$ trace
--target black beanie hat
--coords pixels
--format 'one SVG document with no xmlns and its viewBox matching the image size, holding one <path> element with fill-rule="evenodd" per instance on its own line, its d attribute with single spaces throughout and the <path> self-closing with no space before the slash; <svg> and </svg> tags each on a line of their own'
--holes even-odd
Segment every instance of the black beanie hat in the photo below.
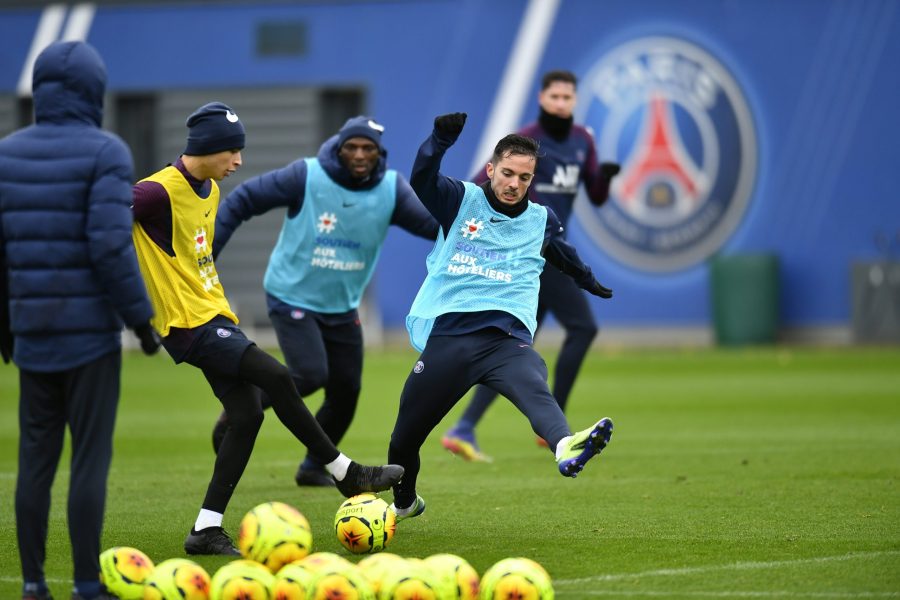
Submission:
<svg viewBox="0 0 900 600">
<path fill-rule="evenodd" d="M 337 149 L 340 149 L 347 140 L 354 137 L 364 137 L 372 140 L 381 150 L 381 136 L 384 130 L 384 126 L 376 122 L 372 118 L 365 116 L 357 116 L 347 120 L 338 133 Z"/>
<path fill-rule="evenodd" d="M 187 144 L 183 154 L 194 156 L 200 156 L 212 154 L 228 150 L 243 149 L 245 145 L 245 129 L 237 116 L 226 104 L 219 102 L 211 102 L 200 107 L 187 118 L 186 125 L 189 129 Z"/>
</svg>

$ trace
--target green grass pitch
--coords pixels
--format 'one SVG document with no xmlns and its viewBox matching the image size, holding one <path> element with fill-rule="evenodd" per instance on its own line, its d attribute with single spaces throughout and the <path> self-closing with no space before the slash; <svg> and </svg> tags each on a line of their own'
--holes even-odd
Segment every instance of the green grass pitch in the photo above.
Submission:
<svg viewBox="0 0 900 600">
<path fill-rule="evenodd" d="M 610 447 L 575 480 L 561 478 L 548 451 L 538 448 L 526 421 L 508 402 L 498 402 L 487 415 L 479 432 L 482 449 L 496 459 L 492 464 L 467 464 L 442 450 L 439 436 L 463 408 L 459 404 L 423 447 L 419 491 L 429 503 L 425 516 L 401 523 L 389 550 L 413 558 L 448 551 L 466 557 L 481 574 L 501 557 L 529 556 L 549 569 L 559 598 L 900 598 L 900 349 L 757 348 L 744 350 L 596 351 L 589 356 L 569 404 L 568 416 L 573 429 L 582 429 L 604 415 L 614 418 L 615 430 Z M 166 355 L 126 355 L 103 543 L 139 547 L 156 562 L 183 555 L 182 542 L 198 511 L 212 467 L 210 429 L 220 408 L 197 369 L 174 365 Z M 312 522 L 316 550 L 344 553 L 332 533 L 333 516 L 342 499 L 335 490 L 296 488 L 292 478 L 303 450 L 269 411 L 253 456 L 226 516 L 225 527 L 234 533 L 244 512 L 260 502 L 278 500 L 297 506 Z M 361 462 L 383 463 L 400 390 L 416 356 L 411 351 L 368 351 L 359 413 L 341 449 Z M 20 580 L 13 511 L 17 450 L 17 373 L 8 365 L 0 370 L 0 599 L 18 599 Z M 71 571 L 65 511 L 69 453 L 61 462 L 53 498 L 46 573 L 56 598 L 69 598 Z M 227 561 L 216 556 L 197 560 L 211 573 Z M 308 399 L 317 408 L 320 395 Z"/>
</svg>

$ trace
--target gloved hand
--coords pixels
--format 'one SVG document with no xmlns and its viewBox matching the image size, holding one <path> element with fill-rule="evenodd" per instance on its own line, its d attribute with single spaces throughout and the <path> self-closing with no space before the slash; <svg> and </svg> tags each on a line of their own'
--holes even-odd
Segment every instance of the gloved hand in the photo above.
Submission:
<svg viewBox="0 0 900 600">
<path fill-rule="evenodd" d="M 613 295 L 613 291 L 610 289 L 603 286 L 600 282 L 595 279 L 591 287 L 587 291 L 593 295 L 598 296 L 605 299 L 610 299 Z"/>
<path fill-rule="evenodd" d="M 454 141 L 458 138 L 464 127 L 467 116 L 467 113 L 451 113 L 438 116 L 434 119 L 434 131 L 444 138 Z"/>
<path fill-rule="evenodd" d="M 2 358 L 3 362 L 8 364 L 12 359 L 14 347 L 14 336 L 8 331 L 0 331 L 0 355 Z"/>
<path fill-rule="evenodd" d="M 147 355 L 152 355 L 156 353 L 160 347 L 161 341 L 159 334 L 155 330 L 149 322 L 148 322 L 134 328 L 134 331 L 140 342 L 142 351 Z"/>
<path fill-rule="evenodd" d="M 619 164 L 612 162 L 604 162 L 599 165 L 600 174 L 605 180 L 610 180 L 616 175 L 620 172 L 621 168 Z"/>
</svg>

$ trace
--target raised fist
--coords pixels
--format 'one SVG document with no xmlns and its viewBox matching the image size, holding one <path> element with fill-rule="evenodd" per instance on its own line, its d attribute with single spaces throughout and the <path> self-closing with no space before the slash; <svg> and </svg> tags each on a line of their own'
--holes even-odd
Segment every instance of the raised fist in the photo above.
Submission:
<svg viewBox="0 0 900 600">
<path fill-rule="evenodd" d="M 440 136 L 454 140 L 460 135 L 464 127 L 467 116 L 467 113 L 452 113 L 438 116 L 434 119 L 434 129 Z"/>
</svg>

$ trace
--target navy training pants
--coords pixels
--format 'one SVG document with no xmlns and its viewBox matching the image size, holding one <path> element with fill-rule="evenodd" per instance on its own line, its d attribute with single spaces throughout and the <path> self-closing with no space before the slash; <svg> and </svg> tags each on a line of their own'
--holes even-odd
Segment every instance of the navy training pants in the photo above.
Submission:
<svg viewBox="0 0 900 600">
<path fill-rule="evenodd" d="M 274 358 L 261 350 L 233 323 L 224 323 L 218 318 L 195 329 L 196 338 L 187 353 L 182 357 L 183 361 L 201 369 L 224 408 L 229 425 L 218 451 L 212 475 L 202 507 L 223 514 L 250 458 L 263 418 L 260 390 L 269 398 L 277 417 L 295 437 L 317 455 L 325 457 L 326 463 L 334 460 L 339 453 L 306 406 L 286 368 Z"/>
<path fill-rule="evenodd" d="M 305 397 L 324 387 L 324 400 L 314 416 L 333 444 L 338 445 L 351 425 L 360 395 L 363 364 L 363 341 L 362 330 L 357 314 L 336 316 L 320 314 L 310 311 L 295 309 L 291 311 L 270 311 L 269 315 L 277 336 L 279 345 L 284 355 L 286 365 L 301 396 Z M 325 459 L 308 452 L 303 468 L 324 468 Z M 264 407 L 268 402 L 264 399 Z"/>
<path fill-rule="evenodd" d="M 59 372 L 39 372 L 20 370 L 19 426 L 20 430 L 18 469 L 15 502 L 17 536 L 24 582 L 43 582 L 52 485 L 62 451 L 66 426 L 70 429 L 72 450 L 67 512 L 75 581 L 94 581 L 98 580 L 100 546 L 107 488 L 107 479 L 112 457 L 113 434 L 120 391 L 121 353 L 117 350 L 79 367 Z"/>
<path fill-rule="evenodd" d="M 571 391 L 585 357 L 598 332 L 598 328 L 586 296 L 586 292 L 580 289 L 571 278 L 548 263 L 542 272 L 537 316 L 537 321 L 539 328 L 549 310 L 564 329 L 565 335 L 562 347 L 558 356 L 553 381 L 553 395 L 564 412 Z M 497 395 L 496 391 L 485 386 L 479 386 L 472 398 L 460 420 L 474 427 L 480 420 Z"/>
<path fill-rule="evenodd" d="M 420 466 L 419 450 L 430 433 L 458 401 L 473 385 L 484 384 L 504 395 L 528 418 L 533 430 L 547 441 L 552 451 L 559 440 L 571 433 L 563 413 L 548 389 L 546 364 L 530 345 L 495 328 L 488 328 L 468 334 L 455 336 L 432 336 L 407 379 L 401 395 L 397 419 L 390 441 L 388 462 L 404 466 L 405 473 L 400 483 L 394 487 L 395 504 L 400 507 L 409 506 L 416 498 L 416 481 Z"/>
</svg>

